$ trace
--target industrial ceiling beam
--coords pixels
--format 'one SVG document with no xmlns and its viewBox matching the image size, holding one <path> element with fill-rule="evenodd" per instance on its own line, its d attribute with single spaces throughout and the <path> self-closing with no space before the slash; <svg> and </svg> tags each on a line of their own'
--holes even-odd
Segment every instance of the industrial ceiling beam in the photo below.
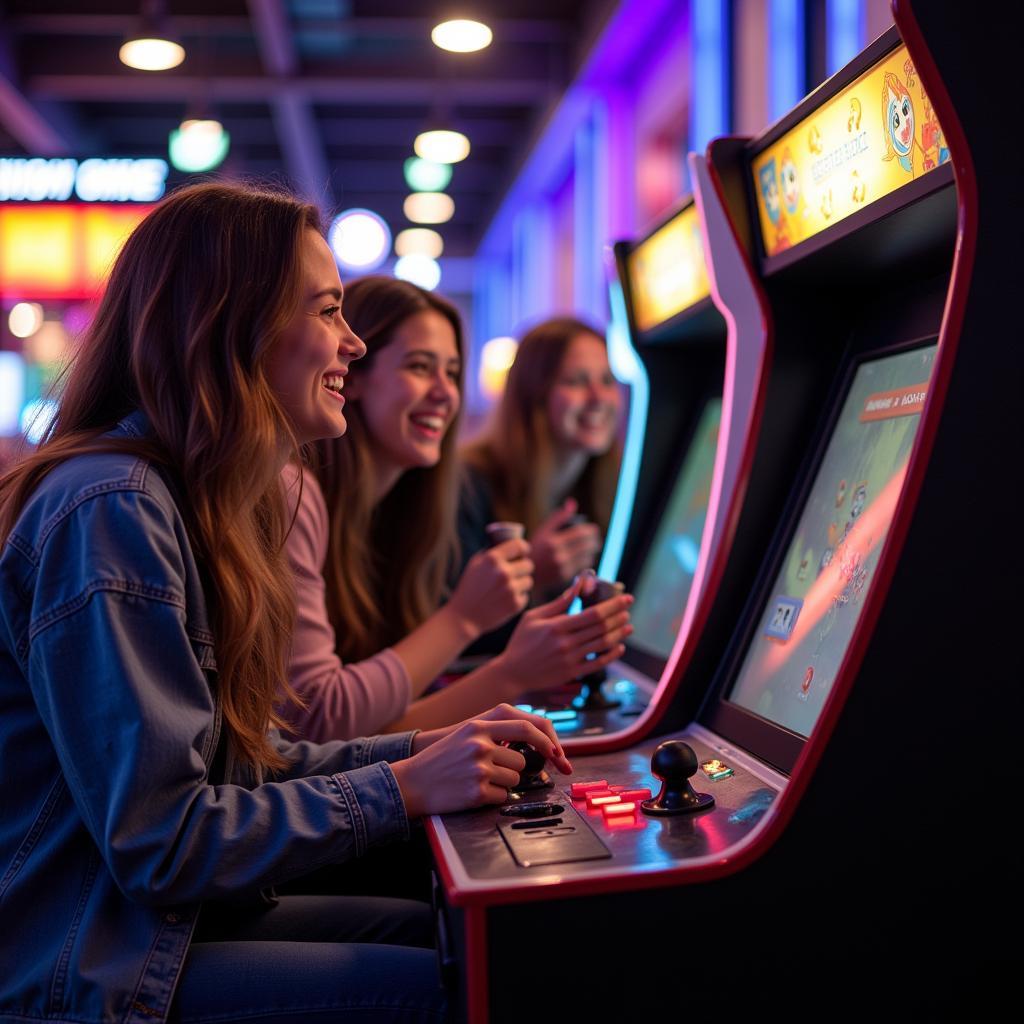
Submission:
<svg viewBox="0 0 1024 1024">
<path fill-rule="evenodd" d="M 9 18 L 7 23 L 10 30 L 20 35 L 122 36 L 130 26 L 130 19 L 122 15 L 56 13 L 52 14 L 26 14 Z M 428 37 L 434 21 L 426 18 L 392 17 L 357 17 L 340 19 L 304 18 L 296 22 L 296 28 L 317 33 L 342 31 L 347 35 L 370 38 L 422 40 Z M 498 43 L 551 43 L 563 45 L 574 31 L 572 24 L 546 19 L 511 18 L 507 19 L 487 19 Z M 242 36 L 251 35 L 252 25 L 245 16 L 215 15 L 171 15 L 166 20 L 169 29 L 179 35 L 209 35 Z"/>
<path fill-rule="evenodd" d="M 307 96 L 292 83 L 300 68 L 286 12 L 281 0 L 247 0 L 263 65 L 276 86 L 270 99 L 275 127 L 288 173 L 298 192 L 326 212 L 334 208 L 330 170 L 325 156 L 321 134 Z"/>
<path fill-rule="evenodd" d="M 67 140 L 48 123 L 5 75 L 0 75 L 0 121 L 11 136 L 32 156 L 54 157 L 69 155 L 71 148 Z"/>
<path fill-rule="evenodd" d="M 476 105 L 513 105 L 530 106 L 551 99 L 555 88 L 547 83 L 529 79 L 509 79 L 503 80 L 462 78 L 446 85 L 432 78 L 375 79 L 340 76 L 295 77 L 288 85 L 309 102 L 357 103 L 361 105 L 388 106 L 405 103 L 419 105 L 437 96 Z M 69 101 L 148 102 L 186 101 L 201 91 L 216 101 L 270 102 L 282 84 L 272 77 L 244 76 L 233 78 L 211 78 L 183 75 L 170 75 L 158 78 L 139 78 L 122 75 L 74 75 L 38 74 L 29 77 L 26 84 L 34 95 Z"/>
<path fill-rule="evenodd" d="M 4 24 L 0 22 L 0 122 L 11 136 L 25 149 L 28 154 L 49 157 L 69 155 L 72 147 L 68 132 L 63 132 L 30 101 L 19 87 L 17 63 Z"/>
</svg>

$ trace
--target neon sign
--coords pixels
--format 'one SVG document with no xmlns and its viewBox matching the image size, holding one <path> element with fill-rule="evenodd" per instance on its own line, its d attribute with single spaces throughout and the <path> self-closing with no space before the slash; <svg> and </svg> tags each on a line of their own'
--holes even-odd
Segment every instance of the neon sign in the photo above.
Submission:
<svg viewBox="0 0 1024 1024">
<path fill-rule="evenodd" d="M 0 158 L 0 202 L 100 202 L 151 203 L 161 198 L 165 191 L 168 168 L 167 161 L 157 158 L 92 158 L 81 161 L 70 158 Z"/>
</svg>

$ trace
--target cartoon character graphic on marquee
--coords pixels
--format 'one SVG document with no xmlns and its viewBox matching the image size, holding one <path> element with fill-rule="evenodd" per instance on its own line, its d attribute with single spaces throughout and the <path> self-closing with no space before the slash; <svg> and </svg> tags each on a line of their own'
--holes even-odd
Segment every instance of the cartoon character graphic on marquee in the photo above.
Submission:
<svg viewBox="0 0 1024 1024">
<path fill-rule="evenodd" d="M 788 248 L 791 244 L 786 216 L 782 208 L 775 158 L 771 157 L 760 169 L 758 173 L 759 184 L 767 215 L 775 231 L 775 252 Z"/>
<path fill-rule="evenodd" d="M 755 186 L 765 252 L 770 257 L 795 246 L 859 211 L 874 201 L 949 161 L 951 155 L 936 115 L 905 47 L 900 47 L 866 70 L 841 93 L 790 129 L 756 157 Z"/>
<path fill-rule="evenodd" d="M 796 164 L 788 146 L 783 152 L 781 160 L 780 171 L 782 186 L 782 195 L 785 208 L 790 216 L 796 217 L 800 206 L 801 192 Z"/>
<path fill-rule="evenodd" d="M 886 72 L 883 81 L 882 110 L 885 131 L 885 153 L 882 159 L 887 162 L 896 159 L 904 170 L 913 178 L 915 174 L 913 152 L 916 147 L 921 153 L 921 173 L 926 172 L 949 160 L 949 151 L 929 100 L 923 89 L 920 90 L 924 117 L 919 141 L 915 135 L 915 112 L 913 99 L 910 90 L 917 85 L 915 68 L 908 58 L 903 65 L 906 85 L 893 72 Z"/>
</svg>

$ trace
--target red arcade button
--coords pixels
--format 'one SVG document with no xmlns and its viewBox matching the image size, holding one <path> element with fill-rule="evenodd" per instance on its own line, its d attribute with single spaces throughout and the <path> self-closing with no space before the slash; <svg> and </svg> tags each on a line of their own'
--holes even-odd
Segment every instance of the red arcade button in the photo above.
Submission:
<svg viewBox="0 0 1024 1024">
<path fill-rule="evenodd" d="M 597 789 L 607 789 L 608 785 L 606 780 L 594 781 L 572 783 L 570 791 L 573 798 L 581 799 L 585 798 L 588 792 Z"/>
<path fill-rule="evenodd" d="M 637 806 L 636 802 L 624 802 L 620 802 L 603 806 L 602 811 L 605 820 L 618 817 L 635 814 Z"/>
</svg>

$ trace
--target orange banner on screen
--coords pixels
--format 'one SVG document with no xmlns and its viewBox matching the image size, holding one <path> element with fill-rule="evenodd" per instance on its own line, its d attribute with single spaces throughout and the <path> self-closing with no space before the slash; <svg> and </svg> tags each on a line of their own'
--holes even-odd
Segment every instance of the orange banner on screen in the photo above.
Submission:
<svg viewBox="0 0 1024 1024">
<path fill-rule="evenodd" d="M 859 417 L 860 422 L 868 422 L 918 414 L 922 411 L 927 391 L 927 382 L 914 386 L 871 394 L 866 399 Z"/>
<path fill-rule="evenodd" d="M 696 206 L 691 204 L 632 251 L 627 260 L 630 286 L 637 329 L 643 331 L 650 330 L 709 295 L 710 287 Z"/>
<path fill-rule="evenodd" d="M 906 48 L 902 44 L 754 158 L 752 169 L 754 190 L 766 255 L 772 256 L 811 237 L 950 160 L 950 152 L 941 127 Z"/>
</svg>

